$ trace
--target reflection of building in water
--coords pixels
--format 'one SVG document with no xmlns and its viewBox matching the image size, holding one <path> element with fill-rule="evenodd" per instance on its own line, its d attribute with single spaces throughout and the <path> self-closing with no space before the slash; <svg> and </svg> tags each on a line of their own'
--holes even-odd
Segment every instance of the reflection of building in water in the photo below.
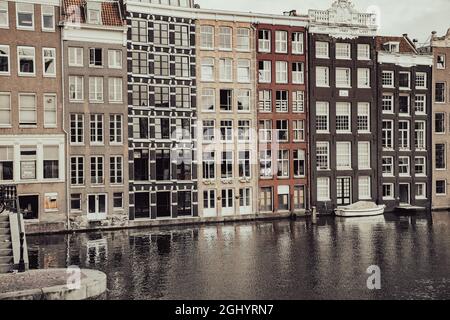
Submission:
<svg viewBox="0 0 450 320">
<path fill-rule="evenodd" d="M 91 240 L 87 241 L 86 247 L 87 249 L 87 263 L 98 263 L 107 260 L 108 251 L 108 247 L 107 240 L 103 238 L 101 239 L 95 240 Z"/>
</svg>

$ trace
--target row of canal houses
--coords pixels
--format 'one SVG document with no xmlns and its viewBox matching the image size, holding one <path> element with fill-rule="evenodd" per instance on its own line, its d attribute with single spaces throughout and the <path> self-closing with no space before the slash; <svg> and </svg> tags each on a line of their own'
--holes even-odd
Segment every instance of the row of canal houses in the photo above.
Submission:
<svg viewBox="0 0 450 320">
<path fill-rule="evenodd" d="M 450 137 L 449 96 L 450 32 L 441 38 L 433 34 L 429 47 L 419 49 L 407 36 L 378 36 L 376 15 L 356 11 L 350 0 L 335 0 L 329 10 L 309 10 L 307 16 L 291 11 L 276 15 L 202 9 L 190 0 L 34 0 L 12 1 L 0 0 L 0 184 L 17 185 L 20 205 L 26 219 L 28 232 L 39 232 L 209 221 L 221 221 L 285 216 L 310 212 L 314 206 L 320 214 L 330 214 L 338 206 L 366 200 L 386 204 L 389 211 L 406 206 L 439 209 L 449 209 L 447 160 Z"/>
</svg>

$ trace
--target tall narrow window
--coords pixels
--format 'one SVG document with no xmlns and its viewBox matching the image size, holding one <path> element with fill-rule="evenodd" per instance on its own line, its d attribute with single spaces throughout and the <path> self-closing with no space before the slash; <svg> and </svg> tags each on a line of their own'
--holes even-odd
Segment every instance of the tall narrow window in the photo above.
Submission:
<svg viewBox="0 0 450 320">
<path fill-rule="evenodd" d="M 362 102 L 358 103 L 357 126 L 359 134 L 360 133 L 370 133 L 370 103 L 367 103 Z"/>
<path fill-rule="evenodd" d="M 215 157 L 215 153 L 216 152 L 213 151 L 209 152 L 203 152 L 202 156 L 203 158 L 202 170 L 203 172 L 203 179 L 208 179 L 210 180 L 215 179 L 215 162 L 216 164 Z"/>
<path fill-rule="evenodd" d="M 214 58 L 203 58 L 201 61 L 201 80 L 204 81 L 214 81 L 215 76 L 214 73 Z"/>
<path fill-rule="evenodd" d="M 238 82 L 246 83 L 250 82 L 250 60 L 238 60 L 237 72 L 238 74 Z"/>
<path fill-rule="evenodd" d="M 293 130 L 294 136 L 293 140 L 296 142 L 303 141 L 305 141 L 305 121 L 303 120 L 293 120 Z"/>
<path fill-rule="evenodd" d="M 416 121 L 415 124 L 415 146 L 416 150 L 422 150 L 420 151 L 426 150 L 426 134 L 425 121 Z"/>
<path fill-rule="evenodd" d="M 123 130 L 122 128 L 123 118 L 121 114 L 112 114 L 110 115 L 109 126 L 110 130 L 109 128 L 110 143 L 113 144 L 122 144 L 123 142 Z"/>
<path fill-rule="evenodd" d="M 19 29 L 30 30 L 34 30 L 34 4 L 24 3 L 16 3 L 16 16 L 17 28 Z"/>
<path fill-rule="evenodd" d="M 316 67 L 316 86 L 319 87 L 329 87 L 329 68 L 327 67 Z"/>
<path fill-rule="evenodd" d="M 203 49 L 213 49 L 214 47 L 214 27 L 212 26 L 201 26 L 200 31 L 200 47 Z"/>
<path fill-rule="evenodd" d="M 91 184 L 103 184 L 104 182 L 104 160 L 103 156 L 91 156 L 90 159 L 90 170 Z"/>
<path fill-rule="evenodd" d="M 43 175 L 44 179 L 58 179 L 59 177 L 59 147 L 57 146 L 44 146 L 43 149 L 44 153 L 43 168 L 44 170 Z"/>
<path fill-rule="evenodd" d="M 345 103 L 339 102 L 337 103 L 336 104 L 336 132 L 339 133 L 347 133 L 351 132 L 351 107 L 350 103 Z"/>
<path fill-rule="evenodd" d="M 446 129 L 445 130 L 446 124 L 445 113 L 438 112 L 440 113 L 435 113 L 435 133 L 439 133 L 440 134 L 445 133 Z"/>
<path fill-rule="evenodd" d="M 268 53 L 266 52 L 271 52 L 271 32 L 268 30 L 259 30 L 258 35 L 258 51 L 261 52 Z"/>
<path fill-rule="evenodd" d="M 148 40 L 147 35 L 148 30 L 147 25 L 147 21 L 143 20 L 132 20 L 131 29 L 131 38 L 133 42 L 147 43 Z"/>
<path fill-rule="evenodd" d="M 84 142 L 84 115 L 80 113 L 81 114 L 70 114 L 70 143 L 73 144 L 83 144 Z"/>
<path fill-rule="evenodd" d="M 259 156 L 260 162 L 260 177 L 263 178 L 270 178 L 273 176 L 272 161 L 272 151 L 270 150 L 264 150 L 259 152 L 260 158 Z"/>
<path fill-rule="evenodd" d="M 426 95 L 422 94 L 415 96 L 415 113 L 418 114 L 422 114 L 420 115 L 426 114 Z"/>
<path fill-rule="evenodd" d="M 435 85 L 435 102 L 440 103 L 444 103 L 446 100 L 446 84 L 442 82 L 437 82 Z"/>
<path fill-rule="evenodd" d="M 103 102 L 103 77 L 89 77 L 89 101 L 94 103 L 98 103 Z"/>
<path fill-rule="evenodd" d="M 228 179 L 233 177 L 233 153 L 230 151 L 225 151 L 227 152 L 222 152 L 221 173 L 221 178 L 224 179 Z"/>
<path fill-rule="evenodd" d="M 57 126 L 57 100 L 56 95 L 52 94 L 44 94 L 44 127 L 49 128 L 53 128 Z"/>
<path fill-rule="evenodd" d="M 393 136 L 394 138 L 393 131 L 393 121 L 389 120 L 383 120 L 382 123 L 382 145 L 383 149 L 387 149 L 389 150 L 393 149 Z"/>
<path fill-rule="evenodd" d="M 14 158 L 14 150 L 12 146 L 1 146 L 0 149 L 0 181 L 10 181 L 14 179 L 14 172 L 13 168 Z"/>
<path fill-rule="evenodd" d="M 276 120 L 277 142 L 288 142 L 289 140 L 289 131 L 288 120 Z"/>
<path fill-rule="evenodd" d="M 205 88 L 203 89 L 202 90 L 201 102 L 202 104 L 202 111 L 214 111 L 215 109 L 215 89 L 209 88 Z"/>
<path fill-rule="evenodd" d="M 56 49 L 52 48 L 43 48 L 43 72 L 44 76 L 52 77 L 56 76 Z"/>
<path fill-rule="evenodd" d="M 303 84 L 304 82 L 304 64 L 300 62 L 296 62 L 292 63 L 292 82 L 295 84 Z"/>
<path fill-rule="evenodd" d="M 371 167 L 370 145 L 370 142 L 366 142 L 366 141 L 363 142 L 359 141 L 358 144 L 358 169 L 361 170 L 369 170 Z"/>
<path fill-rule="evenodd" d="M 154 23 L 154 37 L 153 41 L 155 45 L 162 46 L 167 46 L 169 43 L 169 25 L 166 23 Z"/>
<path fill-rule="evenodd" d="M 70 169 L 71 181 L 71 185 L 84 185 L 84 157 L 82 156 L 72 156 L 70 160 Z"/>
<path fill-rule="evenodd" d="M 339 88 L 350 88 L 351 86 L 351 69 L 349 68 L 336 68 L 336 87 Z"/>
<path fill-rule="evenodd" d="M 33 126 L 37 125 L 37 117 L 36 98 L 36 94 L 19 94 L 19 124 L 26 126 Z"/>
<path fill-rule="evenodd" d="M 108 64 L 109 68 L 116 69 L 121 69 L 122 67 L 122 51 L 120 50 L 108 50 Z"/>
<path fill-rule="evenodd" d="M 327 102 L 316 102 L 316 132 L 319 133 L 328 133 L 329 131 L 329 103 Z"/>
<path fill-rule="evenodd" d="M 278 150 L 278 155 L 277 166 L 278 172 L 277 177 L 280 178 L 289 178 L 289 150 Z"/>
<path fill-rule="evenodd" d="M 336 59 L 343 59 L 347 60 L 351 59 L 351 44 L 347 43 L 336 43 Z"/>
<path fill-rule="evenodd" d="M 219 49 L 224 50 L 231 50 L 232 48 L 232 28 L 228 27 L 220 27 L 219 30 Z"/>
<path fill-rule="evenodd" d="M 55 29 L 54 8 L 55 7 L 51 6 L 42 5 L 41 8 L 41 15 L 42 19 L 41 20 L 42 26 L 42 30 L 45 31 L 54 31 Z"/>
<path fill-rule="evenodd" d="M 327 42 L 321 42 L 317 41 L 315 45 L 316 54 L 316 58 L 322 58 L 328 59 L 329 57 L 329 43 Z"/>
<path fill-rule="evenodd" d="M 370 69 L 366 68 L 358 68 L 357 72 L 358 74 L 358 88 L 370 88 Z"/>
<path fill-rule="evenodd" d="M 316 156 L 317 170 L 328 170 L 329 168 L 329 143 L 327 142 L 317 142 L 316 149 Z"/>
<path fill-rule="evenodd" d="M 110 183 L 113 184 L 122 184 L 123 182 L 123 157 L 121 156 L 111 156 L 110 159 L 110 171 L 109 169 L 110 175 Z"/>
<path fill-rule="evenodd" d="M 229 82 L 233 81 L 233 60 L 231 59 L 225 58 L 219 60 L 219 75 L 220 81 Z"/>
<path fill-rule="evenodd" d="M 304 34 L 300 32 L 293 32 L 292 35 L 292 53 L 295 54 L 303 54 L 304 52 Z"/>
<path fill-rule="evenodd" d="M 10 93 L 6 93 L 0 92 L 0 127 L 10 127 L 11 125 L 11 97 Z"/>
<path fill-rule="evenodd" d="M 399 146 L 400 150 L 410 150 L 410 130 L 409 125 L 410 125 L 409 121 L 399 121 Z"/>
<path fill-rule="evenodd" d="M 220 110 L 223 111 L 232 111 L 233 97 L 233 95 L 232 90 L 225 89 L 221 89 L 220 92 Z"/>
<path fill-rule="evenodd" d="M 262 83 L 270 83 L 272 78 L 271 71 L 271 61 L 259 61 L 259 82 Z"/>
<path fill-rule="evenodd" d="M 306 173 L 306 164 L 305 151 L 303 150 L 294 150 L 293 152 L 294 172 L 294 176 L 297 177 L 304 177 Z"/>
<path fill-rule="evenodd" d="M 101 114 L 91 114 L 90 117 L 90 140 L 91 144 L 103 144 L 104 142 L 104 134 L 103 115 Z"/>
<path fill-rule="evenodd" d="M 36 71 L 35 70 L 35 48 L 33 47 L 25 47 L 19 46 L 17 47 L 18 57 L 18 71 L 19 76 L 34 76 Z"/>
<path fill-rule="evenodd" d="M 239 168 L 239 177 L 242 178 L 248 178 L 251 176 L 250 165 L 250 151 L 239 151 L 238 156 L 239 154 L 238 162 Z"/>
<path fill-rule="evenodd" d="M 89 51 L 89 66 L 92 67 L 99 67 L 103 66 L 103 50 L 100 48 L 90 48 Z"/>
<path fill-rule="evenodd" d="M 10 73 L 10 47 L 6 45 L 0 45 L 0 75 L 9 75 Z"/>
<path fill-rule="evenodd" d="M 9 26 L 8 6 L 8 1 L 0 1 L 0 27 L 8 28 Z"/>
<path fill-rule="evenodd" d="M 250 29 L 246 28 L 238 28 L 237 33 L 237 50 L 244 51 L 249 51 L 250 49 Z"/>
<path fill-rule="evenodd" d="M 277 90 L 276 93 L 276 112 L 288 112 L 288 104 L 289 106 L 288 97 L 288 91 L 282 90 Z"/>
<path fill-rule="evenodd" d="M 119 103 L 123 101 L 122 95 L 123 91 L 122 87 L 123 79 L 121 78 L 112 77 L 108 79 L 109 88 L 109 102 L 118 103 Z"/>
<path fill-rule="evenodd" d="M 190 43 L 189 38 L 189 27 L 185 25 L 175 25 L 175 37 L 174 35 L 175 42 L 175 46 L 180 47 L 189 47 Z"/>
<path fill-rule="evenodd" d="M 351 159 L 351 142 L 336 142 L 336 165 L 338 170 L 351 170 L 352 166 Z"/>
<path fill-rule="evenodd" d="M 276 53 L 287 53 L 287 45 L 288 33 L 285 31 L 276 31 L 275 33 L 276 49 Z"/>
</svg>

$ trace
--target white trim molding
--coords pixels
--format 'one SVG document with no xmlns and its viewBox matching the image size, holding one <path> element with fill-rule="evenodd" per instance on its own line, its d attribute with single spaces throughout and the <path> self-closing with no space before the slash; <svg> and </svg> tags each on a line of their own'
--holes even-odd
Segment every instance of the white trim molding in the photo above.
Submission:
<svg viewBox="0 0 450 320">
<path fill-rule="evenodd" d="M 411 67 L 419 65 L 428 66 L 433 66 L 433 62 L 434 60 L 433 56 L 429 55 L 418 55 L 414 54 L 396 53 L 378 52 L 378 63 L 383 64 L 383 63 L 390 64 L 394 64 L 403 67 Z"/>
</svg>

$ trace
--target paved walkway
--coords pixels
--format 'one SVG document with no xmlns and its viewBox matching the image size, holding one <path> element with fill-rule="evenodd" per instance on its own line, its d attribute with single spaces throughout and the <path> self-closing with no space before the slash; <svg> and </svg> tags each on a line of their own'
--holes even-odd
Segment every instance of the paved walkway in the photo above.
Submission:
<svg viewBox="0 0 450 320">
<path fill-rule="evenodd" d="M 102 294 L 106 291 L 106 275 L 100 271 L 83 269 L 81 270 L 80 281 L 80 285 L 76 288 L 69 288 L 67 284 L 71 273 L 68 273 L 66 269 L 46 269 L 42 270 L 31 270 L 25 273 L 0 274 L 0 300 L 4 299 L 23 300 L 82 300 L 96 297 Z"/>
</svg>

